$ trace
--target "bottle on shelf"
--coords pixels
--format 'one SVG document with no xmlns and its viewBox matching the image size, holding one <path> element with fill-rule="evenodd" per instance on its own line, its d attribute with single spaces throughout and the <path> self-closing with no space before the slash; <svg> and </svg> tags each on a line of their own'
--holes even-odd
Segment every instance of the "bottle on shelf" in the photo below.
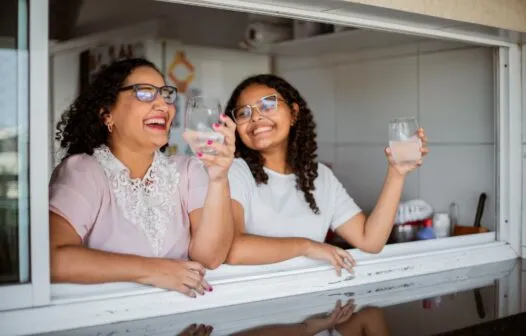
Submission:
<svg viewBox="0 0 526 336">
<path fill-rule="evenodd" d="M 419 240 L 424 240 L 435 239 L 436 237 L 433 228 L 433 223 L 431 218 L 428 218 L 424 220 L 423 225 L 417 232 L 416 236 L 418 241 Z"/>
</svg>

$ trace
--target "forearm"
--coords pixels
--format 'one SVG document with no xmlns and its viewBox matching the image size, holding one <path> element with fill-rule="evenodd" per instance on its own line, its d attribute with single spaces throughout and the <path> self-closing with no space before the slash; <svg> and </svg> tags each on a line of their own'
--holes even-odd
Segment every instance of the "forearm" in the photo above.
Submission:
<svg viewBox="0 0 526 336">
<path fill-rule="evenodd" d="M 226 263 L 233 264 L 252 265 L 276 263 L 300 256 L 304 255 L 310 244 L 310 240 L 302 238 L 283 238 L 265 237 L 246 234 L 240 234 L 235 237 Z"/>
<path fill-rule="evenodd" d="M 112 282 L 136 282 L 141 283 L 142 280 L 151 274 L 152 262 L 153 259 L 138 256 L 106 252 L 75 245 L 66 245 L 52 248 L 51 253 L 51 276 L 52 282 L 62 282 L 88 284 L 94 284 Z"/>
<path fill-rule="evenodd" d="M 210 183 L 202 212 L 201 220 L 198 227 L 193 234 L 189 252 L 192 259 L 201 263 L 209 268 L 215 268 L 224 262 L 230 248 L 233 238 L 234 227 L 232 217 L 231 201 L 228 180 L 227 179 Z"/>
<path fill-rule="evenodd" d="M 372 212 L 365 222 L 363 244 L 367 250 L 379 252 L 383 247 L 387 241 L 392 229 L 393 224 L 395 219 L 404 185 L 404 177 L 390 167 L 386 176 L 382 190 L 376 205 Z"/>
</svg>

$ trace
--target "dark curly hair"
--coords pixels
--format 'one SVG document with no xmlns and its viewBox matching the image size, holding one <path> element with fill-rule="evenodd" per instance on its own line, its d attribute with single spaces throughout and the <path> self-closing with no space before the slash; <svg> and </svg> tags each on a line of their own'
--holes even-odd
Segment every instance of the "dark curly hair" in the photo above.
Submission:
<svg viewBox="0 0 526 336">
<path fill-rule="evenodd" d="M 306 102 L 297 90 L 289 83 L 281 77 L 271 74 L 262 74 L 247 78 L 238 85 L 234 90 L 226 106 L 226 113 L 232 117 L 232 111 L 236 106 L 240 95 L 246 88 L 252 85 L 263 85 L 276 90 L 280 94 L 291 109 L 295 102 L 299 107 L 299 112 L 296 120 L 290 131 L 287 152 L 287 163 L 294 173 L 296 177 L 296 188 L 302 191 L 306 201 L 315 214 L 321 213 L 312 192 L 315 189 L 314 182 L 318 175 L 316 132 L 316 125 L 314 121 L 313 115 Z M 248 165 L 255 179 L 257 184 L 266 184 L 268 181 L 268 176 L 263 169 L 264 159 L 260 153 L 249 148 L 244 144 L 240 138 L 239 133 L 236 132 L 236 156 L 244 159 Z"/>
<path fill-rule="evenodd" d="M 83 153 L 91 155 L 96 148 L 103 144 L 108 144 L 109 132 L 104 122 L 104 116 L 109 113 L 110 109 L 115 103 L 120 89 L 128 76 L 138 67 L 148 67 L 153 69 L 162 75 L 156 66 L 148 60 L 137 58 L 117 61 L 100 71 L 94 80 L 75 100 L 61 116 L 61 120 L 57 123 L 55 139 L 60 142 L 60 147 L 66 151 L 64 159 L 72 155 Z"/>
</svg>

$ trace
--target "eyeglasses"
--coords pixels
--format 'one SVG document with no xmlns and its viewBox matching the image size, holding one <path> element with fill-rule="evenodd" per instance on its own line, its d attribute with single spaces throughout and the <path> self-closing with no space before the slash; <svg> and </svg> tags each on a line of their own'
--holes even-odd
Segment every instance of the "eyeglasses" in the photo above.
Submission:
<svg viewBox="0 0 526 336">
<path fill-rule="evenodd" d="M 151 102 L 156 99 L 156 98 L 159 93 L 166 103 L 171 105 L 175 104 L 178 92 L 176 87 L 167 85 L 160 87 L 155 86 L 151 84 L 135 84 L 120 88 L 119 91 L 133 90 L 136 97 L 139 101 L 144 102 Z"/>
<path fill-rule="evenodd" d="M 274 94 L 262 98 L 253 105 L 245 105 L 240 107 L 234 108 L 231 112 L 233 118 L 237 125 L 243 124 L 248 122 L 251 118 L 253 113 L 253 108 L 257 109 L 258 113 L 264 116 L 272 114 L 276 112 L 278 108 L 278 100 L 282 100 L 278 96 Z"/>
</svg>

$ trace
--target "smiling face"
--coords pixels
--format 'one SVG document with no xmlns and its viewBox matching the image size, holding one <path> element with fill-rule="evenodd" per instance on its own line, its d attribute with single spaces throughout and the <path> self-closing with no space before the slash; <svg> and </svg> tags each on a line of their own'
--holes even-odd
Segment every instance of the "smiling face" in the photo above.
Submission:
<svg viewBox="0 0 526 336">
<path fill-rule="evenodd" d="M 245 145 L 249 148 L 263 153 L 278 150 L 286 150 L 291 126 L 295 122 L 297 111 L 297 104 L 292 110 L 287 104 L 279 92 L 272 88 L 258 84 L 253 84 L 244 89 L 239 96 L 236 106 L 238 115 L 241 107 L 242 111 L 247 111 L 246 105 L 251 105 L 252 115 L 241 123 L 238 122 L 237 129 L 239 136 Z"/>
<path fill-rule="evenodd" d="M 116 103 L 113 105 L 105 119 L 106 125 L 111 125 L 110 143 L 115 146 L 124 146 L 140 150 L 145 150 L 149 151 L 158 149 L 168 142 L 169 129 L 175 115 L 175 106 L 166 102 L 164 98 L 159 94 L 150 102 L 139 100 L 134 89 L 122 90 L 118 95 Z M 148 84 L 158 87 L 163 87 L 165 84 L 163 77 L 153 68 L 144 66 L 135 68 L 123 83 L 122 87 L 138 84 Z M 149 93 L 144 90 L 137 93 L 139 95 Z"/>
</svg>

